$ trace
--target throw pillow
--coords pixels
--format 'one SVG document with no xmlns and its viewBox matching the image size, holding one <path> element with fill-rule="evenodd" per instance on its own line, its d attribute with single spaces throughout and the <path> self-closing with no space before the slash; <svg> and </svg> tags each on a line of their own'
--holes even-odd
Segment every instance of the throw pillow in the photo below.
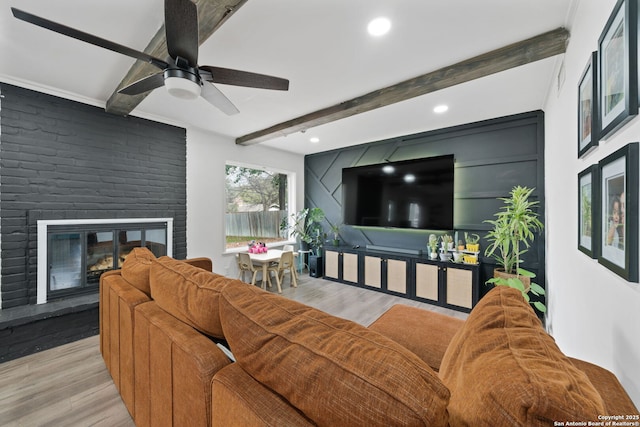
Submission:
<svg viewBox="0 0 640 427">
<path fill-rule="evenodd" d="M 574 366 L 568 358 L 560 351 L 552 337 L 545 332 L 539 319 L 519 291 L 507 287 L 499 286 L 491 290 L 474 308 L 463 326 L 453 338 L 443 358 L 440 370 L 440 376 L 451 392 L 451 400 L 448 408 L 451 425 L 536 426 L 550 426 L 555 422 L 598 420 L 597 416 L 605 413 L 603 401 L 585 374 Z"/>
<path fill-rule="evenodd" d="M 135 287 L 143 292 L 150 297 L 149 272 L 152 264 L 156 257 L 147 247 L 136 247 L 127 255 L 122 265 L 121 272 L 122 278 Z"/>
<path fill-rule="evenodd" d="M 386 426 L 407 425 L 447 426 L 447 405 L 449 393 L 432 369 L 414 354 L 390 339 L 353 322 L 335 317 L 313 308 L 254 287 L 225 287 L 220 302 L 220 315 L 225 336 L 239 365 L 255 379 L 281 396 L 319 425 L 382 425 Z"/>
</svg>

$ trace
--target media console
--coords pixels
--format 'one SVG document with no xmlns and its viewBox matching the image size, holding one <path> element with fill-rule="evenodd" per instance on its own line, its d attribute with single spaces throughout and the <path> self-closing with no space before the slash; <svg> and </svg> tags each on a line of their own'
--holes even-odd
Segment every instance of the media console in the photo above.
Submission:
<svg viewBox="0 0 640 427">
<path fill-rule="evenodd" d="M 354 286 L 370 289 L 441 306 L 468 313 L 478 301 L 480 296 L 479 281 L 479 265 L 463 264 L 434 260 L 418 253 L 411 253 L 407 251 L 397 251 L 381 250 L 377 247 L 357 248 L 346 246 L 327 246 L 324 252 L 325 263 L 324 278 Z"/>
</svg>

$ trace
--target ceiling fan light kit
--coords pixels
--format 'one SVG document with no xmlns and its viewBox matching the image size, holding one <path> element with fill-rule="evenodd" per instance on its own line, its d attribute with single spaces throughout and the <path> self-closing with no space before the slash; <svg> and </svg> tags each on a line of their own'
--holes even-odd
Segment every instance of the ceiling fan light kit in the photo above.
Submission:
<svg viewBox="0 0 640 427">
<path fill-rule="evenodd" d="M 169 68 L 164 71 L 164 84 L 169 94 L 178 98 L 188 100 L 198 98 L 201 94 L 202 87 L 200 77 L 197 75 L 184 70 L 172 68 Z"/>
<path fill-rule="evenodd" d="M 12 13 L 16 18 L 48 30 L 149 63 L 162 70 L 162 72 L 146 77 L 117 91 L 127 95 L 136 95 L 153 90 L 163 85 L 171 95 L 184 99 L 195 99 L 201 96 L 208 102 L 226 114 L 235 114 L 239 111 L 224 94 L 214 87 L 213 83 L 277 90 L 288 90 L 289 81 L 285 79 L 256 73 L 217 67 L 197 65 L 198 51 L 198 25 L 197 6 L 190 0 L 165 0 L 165 27 L 167 48 L 171 61 L 166 62 L 147 54 L 29 13 L 12 7 Z M 207 84 L 203 93 L 203 84 Z"/>
</svg>

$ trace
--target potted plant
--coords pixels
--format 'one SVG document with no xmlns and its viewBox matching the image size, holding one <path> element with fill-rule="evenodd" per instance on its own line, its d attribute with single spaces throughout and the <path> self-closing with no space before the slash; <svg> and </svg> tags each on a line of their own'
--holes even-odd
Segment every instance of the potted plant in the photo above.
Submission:
<svg viewBox="0 0 640 427">
<path fill-rule="evenodd" d="M 435 260 L 438 256 L 438 239 L 436 235 L 434 234 L 430 234 L 428 242 L 428 246 L 430 249 L 430 258 Z"/>
<path fill-rule="evenodd" d="M 325 215 L 322 209 L 317 207 L 313 208 L 305 208 L 293 214 L 289 217 L 284 217 L 279 227 L 282 231 L 289 232 L 291 236 L 299 240 L 301 247 L 305 246 L 316 255 L 319 255 L 321 249 L 326 235 L 323 231 L 322 225 Z"/>
<path fill-rule="evenodd" d="M 443 252 L 445 252 L 453 249 L 453 239 L 451 235 L 446 234 L 442 236 L 441 235 L 442 248 Z"/>
<path fill-rule="evenodd" d="M 471 252 L 478 252 L 479 250 L 479 245 L 480 235 L 466 232 L 465 233 L 466 249 Z"/>
<path fill-rule="evenodd" d="M 330 226 L 330 232 L 332 233 L 333 237 L 333 238 L 331 242 L 333 246 L 339 246 L 340 244 L 339 233 L 342 226 L 341 224 L 335 224 Z"/>
<path fill-rule="evenodd" d="M 520 290 L 525 300 L 530 302 L 529 291 L 537 296 L 544 295 L 545 291 L 542 287 L 530 281 L 536 274 L 519 267 L 522 262 L 521 257 L 528 249 L 536 234 L 543 229 L 543 225 L 538 218 L 538 214 L 532 209 L 539 203 L 535 201 L 530 201 L 529 198 L 534 189 L 520 186 L 516 186 L 512 189 L 508 198 L 499 198 L 505 203 L 495 215 L 496 219 L 484 221 L 494 226 L 487 236 L 489 244 L 485 251 L 485 256 L 493 257 L 499 267 L 494 270 L 494 277 L 488 280 L 487 284 L 507 286 Z M 546 312 L 546 306 L 538 301 L 531 303 L 542 313 Z"/>
</svg>

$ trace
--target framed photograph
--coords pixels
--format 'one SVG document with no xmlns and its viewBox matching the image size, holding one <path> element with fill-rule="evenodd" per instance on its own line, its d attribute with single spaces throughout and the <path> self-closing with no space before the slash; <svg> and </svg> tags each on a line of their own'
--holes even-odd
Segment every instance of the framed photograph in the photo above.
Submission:
<svg viewBox="0 0 640 427">
<path fill-rule="evenodd" d="M 578 157 L 582 157 L 595 148 L 598 144 L 599 134 L 598 127 L 597 92 L 597 52 L 593 52 L 584 70 L 579 82 L 578 89 Z"/>
<path fill-rule="evenodd" d="M 633 282 L 638 282 L 638 200 L 639 196 L 638 181 L 638 143 L 634 142 L 627 145 L 599 162 L 600 198 L 600 239 L 598 261 L 612 271 L 627 280 Z"/>
<path fill-rule="evenodd" d="M 637 42 L 637 0 L 618 0 L 598 41 L 598 94 L 599 122 L 601 129 L 600 138 L 605 139 L 613 134 L 629 120 L 638 113 L 638 91 Z"/>
<path fill-rule="evenodd" d="M 599 200 L 600 195 L 599 186 L 600 182 L 599 177 L 599 168 L 596 163 L 578 174 L 578 213 L 579 217 L 578 226 L 578 249 L 592 258 L 597 258 L 599 246 L 599 239 L 600 235 L 599 230 L 600 223 L 599 218 L 599 209 L 600 205 Z"/>
</svg>

